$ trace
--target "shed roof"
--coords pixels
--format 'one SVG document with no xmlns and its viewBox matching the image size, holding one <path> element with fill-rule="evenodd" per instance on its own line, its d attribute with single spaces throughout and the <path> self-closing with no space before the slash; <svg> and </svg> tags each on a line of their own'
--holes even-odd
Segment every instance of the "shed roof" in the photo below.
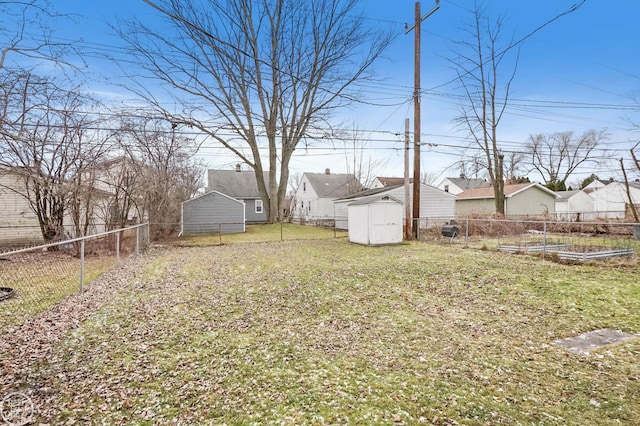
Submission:
<svg viewBox="0 0 640 426">
<path fill-rule="evenodd" d="M 404 205 L 404 202 L 394 197 L 388 195 L 382 194 L 376 194 L 378 195 L 373 195 L 366 197 L 360 198 L 348 204 L 348 206 L 360 205 L 364 205 L 373 203 L 379 201 L 393 201 L 398 203 Z"/>
<path fill-rule="evenodd" d="M 339 198 L 362 190 L 363 187 L 354 174 L 338 174 L 316 173 L 304 173 L 310 184 L 318 197 L 335 198 Z"/>
<path fill-rule="evenodd" d="M 254 171 L 218 170 L 208 170 L 208 184 L 207 193 L 214 190 L 234 198 L 246 199 L 257 198 L 262 198 L 258 188 L 256 176 Z M 269 186 L 269 174 L 266 170 L 263 174 L 265 185 Z"/>
</svg>

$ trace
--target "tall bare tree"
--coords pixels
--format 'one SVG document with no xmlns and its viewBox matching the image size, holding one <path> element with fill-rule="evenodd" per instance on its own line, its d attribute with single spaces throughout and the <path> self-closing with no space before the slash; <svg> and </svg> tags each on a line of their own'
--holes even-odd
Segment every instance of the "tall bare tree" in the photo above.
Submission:
<svg viewBox="0 0 640 426">
<path fill-rule="evenodd" d="M 604 130 L 595 130 L 591 129 L 578 136 L 569 131 L 559 133 L 530 135 L 527 150 L 531 153 L 529 161 L 533 169 L 539 172 L 543 178 L 547 187 L 553 190 L 565 190 L 567 181 L 574 172 L 581 166 L 587 164 L 601 164 L 604 156 L 601 149 L 608 138 L 608 133 Z"/>
<path fill-rule="evenodd" d="M 498 129 L 508 104 L 511 87 L 516 74 L 519 52 L 510 50 L 515 46 L 513 39 L 503 43 L 503 32 L 504 22 L 502 18 L 493 20 L 486 15 L 486 8 L 476 3 L 472 13 L 472 24 L 462 29 L 467 36 L 466 40 L 460 42 L 456 57 L 451 60 L 454 65 L 466 99 L 465 103 L 460 106 L 460 115 L 457 120 L 468 132 L 474 142 L 481 150 L 495 197 L 495 212 L 504 215 L 504 155 L 498 142 Z"/>
<path fill-rule="evenodd" d="M 144 72 L 169 88 L 180 107 L 178 112 L 158 100 L 141 86 L 138 92 L 176 123 L 189 123 L 229 150 L 253 169 L 271 222 L 278 220 L 286 191 L 291 157 L 302 140 L 313 136 L 319 126 L 323 126 L 336 108 L 354 101 L 353 83 L 366 77 L 371 66 L 389 44 L 391 38 L 382 31 L 369 28 L 357 12 L 358 0 L 316 0 L 305 2 L 294 0 L 143 0 L 165 16 L 167 28 L 152 27 L 140 19 L 120 27 L 120 34 L 130 45 Z M 263 171 L 268 171 L 269 181 L 265 182 Z"/>
<path fill-rule="evenodd" d="M 96 139 L 96 134 L 90 129 L 95 125 L 86 113 L 94 103 L 77 86 L 66 90 L 62 82 L 37 76 L 29 72 L 11 72 L 5 69 L 0 76 L 0 116 L 2 120 L 0 131 L 0 163 L 4 168 L 22 176 L 24 189 L 10 188 L 26 198 L 38 219 L 43 237 L 47 242 L 63 235 L 65 210 L 73 204 L 76 208 L 76 213 L 80 213 L 80 193 L 86 199 L 90 193 L 86 191 L 82 178 L 86 171 L 104 152 L 104 142 Z M 77 223 L 76 231 L 80 231 L 81 224 Z M 79 219 L 79 215 L 72 216 Z"/>
<path fill-rule="evenodd" d="M 373 158 L 368 152 L 369 144 L 363 131 L 354 125 L 351 131 L 346 132 L 345 136 L 341 138 L 345 155 L 346 173 L 354 175 L 364 188 L 371 188 L 374 181 L 387 164 L 388 159 L 379 159 Z"/>
</svg>

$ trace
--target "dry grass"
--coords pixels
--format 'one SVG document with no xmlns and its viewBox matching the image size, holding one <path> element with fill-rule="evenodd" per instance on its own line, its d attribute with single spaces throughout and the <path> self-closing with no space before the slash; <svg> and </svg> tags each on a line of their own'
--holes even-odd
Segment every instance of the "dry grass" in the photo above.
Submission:
<svg viewBox="0 0 640 426">
<path fill-rule="evenodd" d="M 54 347 L 46 362 L 28 368 L 22 385 L 38 402 L 42 423 L 132 424 L 520 424 L 638 424 L 640 400 L 640 341 L 635 339 L 580 357 L 550 343 L 556 339 L 603 327 L 640 333 L 640 293 L 637 270 L 561 265 L 530 258 L 418 243 L 380 248 L 356 246 L 339 239 L 170 249 L 147 264 L 144 274 Z"/>
</svg>

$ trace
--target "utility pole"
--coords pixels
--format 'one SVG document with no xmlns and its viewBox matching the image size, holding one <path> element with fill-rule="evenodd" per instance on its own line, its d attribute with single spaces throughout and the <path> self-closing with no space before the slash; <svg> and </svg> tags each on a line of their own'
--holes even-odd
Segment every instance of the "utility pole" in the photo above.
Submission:
<svg viewBox="0 0 640 426">
<path fill-rule="evenodd" d="M 414 67 L 414 166 L 413 189 L 413 236 L 417 238 L 418 234 L 420 211 L 420 166 L 421 130 L 420 105 L 421 95 L 420 72 L 420 57 L 421 23 L 439 9 L 439 0 L 436 0 L 436 5 L 426 14 L 421 17 L 420 2 L 415 2 L 415 22 L 414 26 L 405 28 L 405 34 L 408 34 L 411 30 L 415 30 Z"/>
<path fill-rule="evenodd" d="M 412 223 L 410 203 L 410 163 L 410 147 L 409 143 L 410 135 L 410 123 L 409 118 L 405 118 L 405 143 L 404 166 L 404 183 L 405 205 L 405 234 L 404 238 L 409 241 L 412 237 Z"/>
</svg>

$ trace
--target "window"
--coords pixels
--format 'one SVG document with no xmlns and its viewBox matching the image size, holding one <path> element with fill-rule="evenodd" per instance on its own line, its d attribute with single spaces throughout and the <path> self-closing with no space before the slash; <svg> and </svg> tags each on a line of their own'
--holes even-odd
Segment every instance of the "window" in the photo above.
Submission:
<svg viewBox="0 0 640 426">
<path fill-rule="evenodd" d="M 303 192 L 306 192 L 306 182 L 303 182 Z"/>
<path fill-rule="evenodd" d="M 309 200 L 308 206 L 308 210 L 310 213 L 311 209 L 311 203 Z"/>
<path fill-rule="evenodd" d="M 256 200 L 255 203 L 255 213 L 262 213 L 263 211 L 263 201 L 261 200 Z"/>
<path fill-rule="evenodd" d="M 301 208 L 304 209 L 304 201 L 301 201 Z"/>
<path fill-rule="evenodd" d="M 447 192 L 449 192 L 449 185 L 445 185 L 444 187 L 444 191 Z"/>
</svg>

